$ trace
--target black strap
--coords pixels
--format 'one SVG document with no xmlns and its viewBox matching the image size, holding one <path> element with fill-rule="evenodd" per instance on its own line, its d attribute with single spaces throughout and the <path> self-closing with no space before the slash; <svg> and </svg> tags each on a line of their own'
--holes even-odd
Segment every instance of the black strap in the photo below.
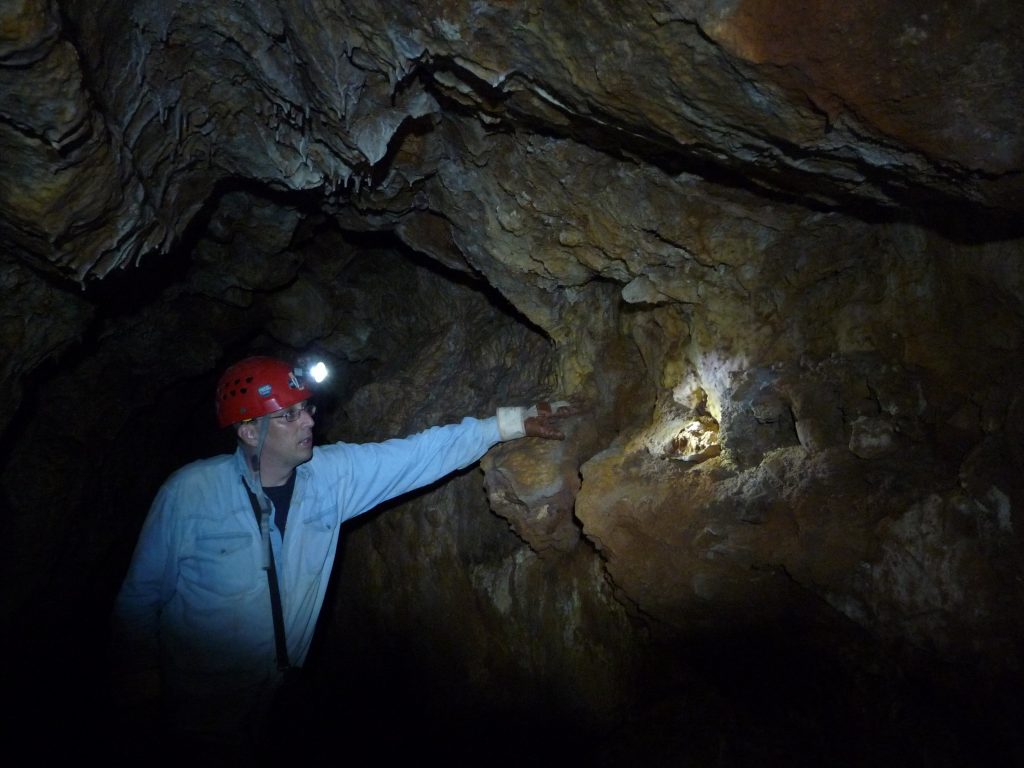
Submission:
<svg viewBox="0 0 1024 768">
<path fill-rule="evenodd" d="M 269 564 L 267 570 L 268 583 L 270 591 L 271 603 L 273 617 L 278 669 L 283 670 L 290 668 L 283 621 L 281 602 L 273 554 L 273 549 L 268 540 L 268 552 Z M 243 484 L 249 496 L 257 521 L 258 526 L 262 525 L 260 506 L 255 495 L 243 479 Z"/>
</svg>

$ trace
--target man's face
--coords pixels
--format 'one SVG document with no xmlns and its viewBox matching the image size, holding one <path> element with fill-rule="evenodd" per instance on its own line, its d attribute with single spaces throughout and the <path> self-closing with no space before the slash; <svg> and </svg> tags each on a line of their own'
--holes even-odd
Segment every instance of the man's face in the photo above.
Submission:
<svg viewBox="0 0 1024 768">
<path fill-rule="evenodd" d="M 261 465 L 266 469 L 275 468 L 288 471 L 309 460 L 312 456 L 313 446 L 314 409 L 307 400 L 268 416 L 269 424 L 261 458 Z"/>
</svg>

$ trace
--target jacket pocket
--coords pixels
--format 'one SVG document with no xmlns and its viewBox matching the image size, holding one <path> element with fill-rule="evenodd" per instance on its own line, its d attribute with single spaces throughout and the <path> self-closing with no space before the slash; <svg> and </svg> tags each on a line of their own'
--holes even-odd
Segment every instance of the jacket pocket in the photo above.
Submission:
<svg viewBox="0 0 1024 768">
<path fill-rule="evenodd" d="M 253 573 L 263 573 L 254 560 L 256 553 L 252 535 L 244 532 L 229 532 L 201 536 L 196 538 L 193 556 L 182 561 L 182 576 L 197 589 L 223 596 L 232 596 L 245 593 L 253 588 Z"/>
<path fill-rule="evenodd" d="M 304 536 L 300 556 L 302 571 L 306 576 L 321 571 L 329 561 L 329 557 L 334 550 L 336 539 L 336 531 L 338 520 L 336 512 L 332 509 L 326 509 L 302 519 Z"/>
</svg>

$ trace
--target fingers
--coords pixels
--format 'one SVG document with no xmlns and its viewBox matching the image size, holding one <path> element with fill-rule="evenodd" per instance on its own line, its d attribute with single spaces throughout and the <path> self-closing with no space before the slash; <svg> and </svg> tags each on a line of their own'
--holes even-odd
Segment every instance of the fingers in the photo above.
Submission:
<svg viewBox="0 0 1024 768">
<path fill-rule="evenodd" d="M 567 400 L 545 401 L 539 402 L 527 409 L 526 416 L 523 423 L 526 436 L 537 437 L 554 440 L 565 440 L 565 435 L 556 425 L 564 418 L 580 414 L 584 409 L 584 401 L 577 396 L 572 396 Z"/>
<path fill-rule="evenodd" d="M 555 440 L 564 440 L 565 436 L 561 431 L 547 424 L 537 421 L 536 423 L 527 426 L 527 436 L 539 437 L 544 439 Z"/>
<path fill-rule="evenodd" d="M 538 414 L 543 413 L 559 417 L 575 415 L 584 411 L 584 401 L 579 397 L 574 395 L 567 400 L 560 400 L 549 402 L 546 401 L 538 403 L 536 406 Z"/>
</svg>

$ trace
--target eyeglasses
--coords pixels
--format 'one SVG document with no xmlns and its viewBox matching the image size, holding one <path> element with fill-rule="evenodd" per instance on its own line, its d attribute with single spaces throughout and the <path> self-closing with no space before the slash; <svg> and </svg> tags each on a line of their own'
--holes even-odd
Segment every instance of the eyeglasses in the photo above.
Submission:
<svg viewBox="0 0 1024 768">
<path fill-rule="evenodd" d="M 316 405 L 303 401 L 303 402 L 289 408 L 278 414 L 270 415 L 266 418 L 275 419 L 282 419 L 288 423 L 296 422 L 304 413 L 308 413 L 311 418 L 315 417 L 316 409 Z"/>
</svg>

